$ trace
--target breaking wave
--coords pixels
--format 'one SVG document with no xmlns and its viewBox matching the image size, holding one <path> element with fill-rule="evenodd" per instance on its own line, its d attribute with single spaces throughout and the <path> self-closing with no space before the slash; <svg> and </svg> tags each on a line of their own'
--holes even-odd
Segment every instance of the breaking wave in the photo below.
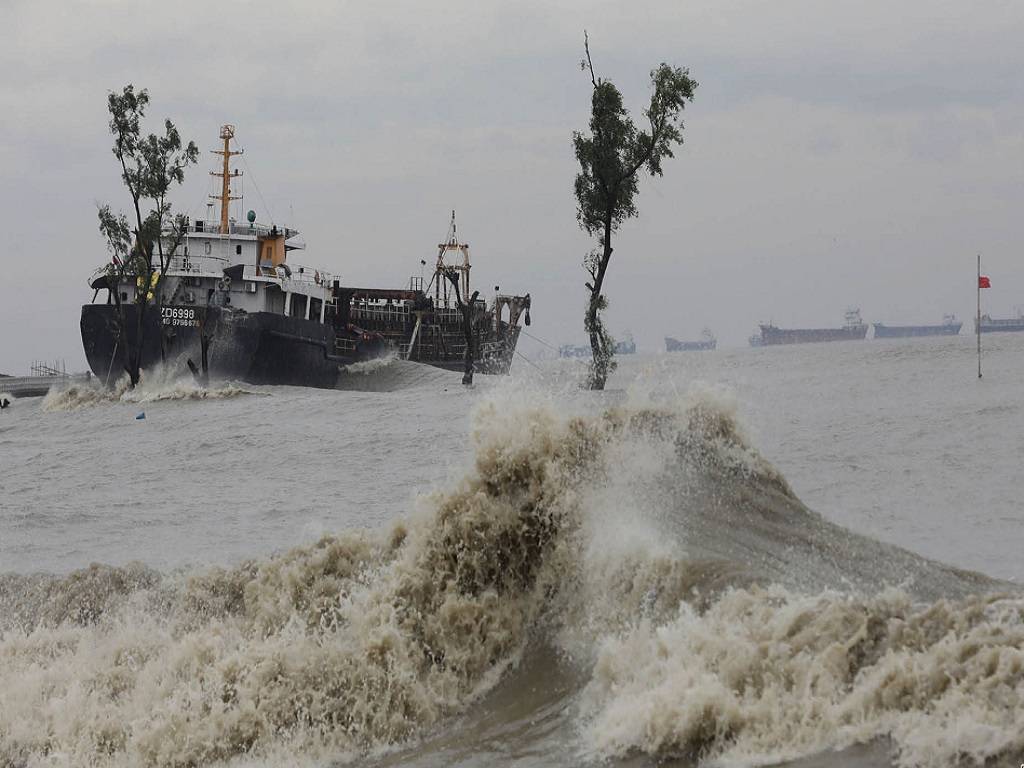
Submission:
<svg viewBox="0 0 1024 768">
<path fill-rule="evenodd" d="M 135 403 L 145 403 L 172 400 L 199 400 L 228 398 L 255 393 L 230 382 L 210 387 L 199 387 L 190 376 L 183 377 L 177 372 L 172 373 L 167 369 L 159 367 L 143 371 L 138 385 L 133 389 L 126 374 L 111 387 L 104 387 L 95 381 L 52 387 L 42 400 L 42 409 L 47 412 L 72 411 L 87 407 L 118 402 Z"/>
<path fill-rule="evenodd" d="M 555 727 L 567 764 L 644 756 L 757 765 L 888 737 L 899 766 L 974 764 L 1024 753 L 1024 600 L 1004 586 L 845 531 L 803 507 L 779 474 L 748 446 L 730 409 L 707 395 L 676 405 L 623 405 L 595 414 L 572 414 L 552 405 L 517 406 L 492 398 L 478 405 L 474 418 L 475 464 L 462 480 L 425 496 L 409 520 L 385 532 L 350 532 L 238 567 L 161 574 L 142 565 L 90 568 L 64 577 L 9 575 L 0 580 L 0 765 L 186 766 L 232 761 L 344 762 L 408 744 L 408 763 L 437 764 L 431 733 L 478 702 L 493 712 L 502 698 L 544 700 L 565 716 L 527 718 L 514 738 L 543 741 Z"/>
<path fill-rule="evenodd" d="M 350 364 L 339 366 L 339 372 L 343 374 L 357 374 L 366 375 L 380 370 L 386 368 L 399 359 L 396 354 L 392 353 L 384 356 Z"/>
<path fill-rule="evenodd" d="M 339 373 L 335 389 L 351 391 L 378 392 L 395 392 L 423 386 L 458 384 L 460 375 L 433 366 L 401 359 L 394 355 L 383 357 L 339 367 Z"/>
</svg>

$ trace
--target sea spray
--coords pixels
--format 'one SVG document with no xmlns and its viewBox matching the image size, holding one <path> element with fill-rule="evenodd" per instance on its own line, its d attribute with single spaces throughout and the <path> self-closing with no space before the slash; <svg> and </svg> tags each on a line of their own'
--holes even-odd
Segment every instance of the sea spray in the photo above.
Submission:
<svg viewBox="0 0 1024 768">
<path fill-rule="evenodd" d="M 94 380 L 84 383 L 75 383 L 68 385 L 57 385 L 51 388 L 42 401 L 42 410 L 49 412 L 73 411 L 86 407 L 117 402 L 134 403 L 145 403 L 176 400 L 198 400 L 230 398 L 255 393 L 234 383 L 227 382 L 211 387 L 198 387 L 192 378 L 164 366 L 158 366 L 143 371 L 139 384 L 133 389 L 126 374 L 109 387 L 104 387 Z"/>
<path fill-rule="evenodd" d="M 380 357 L 367 360 L 339 366 L 339 373 L 344 374 L 362 375 L 365 376 L 374 373 L 391 365 L 399 359 L 396 354 L 392 353 Z"/>
</svg>

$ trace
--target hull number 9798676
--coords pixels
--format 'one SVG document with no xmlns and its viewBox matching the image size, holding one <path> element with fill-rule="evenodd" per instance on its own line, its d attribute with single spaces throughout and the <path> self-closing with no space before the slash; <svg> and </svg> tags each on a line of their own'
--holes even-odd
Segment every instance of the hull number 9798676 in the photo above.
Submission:
<svg viewBox="0 0 1024 768">
<path fill-rule="evenodd" d="M 193 307 L 165 306 L 161 308 L 162 322 L 163 326 L 188 327 L 198 327 L 200 324 L 200 313 Z"/>
</svg>

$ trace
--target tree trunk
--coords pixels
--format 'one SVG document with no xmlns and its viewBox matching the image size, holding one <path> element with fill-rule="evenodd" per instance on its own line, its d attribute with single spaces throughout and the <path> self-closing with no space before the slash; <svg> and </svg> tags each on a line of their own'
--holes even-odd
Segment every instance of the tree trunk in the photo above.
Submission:
<svg viewBox="0 0 1024 768">
<path fill-rule="evenodd" d="M 145 335 L 145 318 L 148 305 L 148 295 L 152 281 L 152 272 L 147 270 L 141 290 L 136 279 L 136 290 L 142 292 L 138 294 L 136 301 L 137 313 L 136 333 L 134 343 L 128 345 L 128 372 L 132 388 L 138 385 L 141 377 L 141 358 L 143 354 Z"/>
<path fill-rule="evenodd" d="M 464 375 L 461 383 L 467 386 L 472 385 L 474 372 L 475 348 L 475 338 L 473 330 L 472 317 L 475 304 L 480 291 L 474 291 L 467 305 L 462 304 L 461 299 L 459 303 L 463 318 L 463 330 L 466 342 L 464 357 Z"/>
<path fill-rule="evenodd" d="M 199 325 L 199 331 L 201 350 L 201 356 L 200 365 L 198 368 L 190 357 L 186 361 L 196 383 L 201 388 L 208 388 L 210 379 L 209 376 L 209 347 L 214 331 L 207 328 L 207 316 L 205 310 L 200 318 Z"/>
<path fill-rule="evenodd" d="M 600 312 L 603 301 L 602 291 L 603 283 L 612 252 L 611 239 L 612 223 L 610 210 L 605 217 L 602 256 L 591 287 L 591 293 L 585 318 L 585 328 L 588 332 L 592 353 L 592 359 L 588 387 L 593 390 L 603 390 L 611 367 L 611 361 L 615 350 L 606 348 L 607 336 L 604 332 Z"/>
</svg>

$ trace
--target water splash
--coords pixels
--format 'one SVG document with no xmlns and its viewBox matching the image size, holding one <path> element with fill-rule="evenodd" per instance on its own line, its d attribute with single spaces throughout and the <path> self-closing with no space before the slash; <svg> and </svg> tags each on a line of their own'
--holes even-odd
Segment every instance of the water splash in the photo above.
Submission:
<svg viewBox="0 0 1024 768">
<path fill-rule="evenodd" d="M 66 386 L 53 386 L 42 400 L 42 410 L 49 412 L 66 412 L 99 405 L 119 402 L 132 403 L 144 403 L 174 400 L 198 400 L 230 398 L 255 393 L 230 382 L 211 387 L 199 387 L 192 378 L 167 368 L 159 366 L 142 372 L 139 384 L 133 389 L 126 374 L 111 387 L 104 387 L 94 380 L 84 383 L 76 383 Z"/>
</svg>

